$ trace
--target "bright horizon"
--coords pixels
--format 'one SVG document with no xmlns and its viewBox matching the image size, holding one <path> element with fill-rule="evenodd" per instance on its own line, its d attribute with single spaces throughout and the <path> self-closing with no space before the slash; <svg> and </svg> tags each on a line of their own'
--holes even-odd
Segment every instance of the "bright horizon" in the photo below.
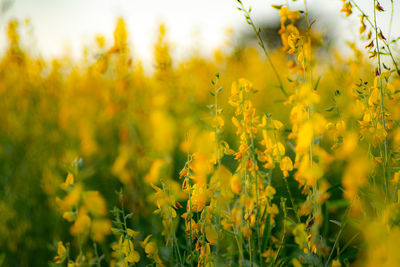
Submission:
<svg viewBox="0 0 400 267">
<path fill-rule="evenodd" d="M 29 39 L 33 39 L 33 51 L 46 58 L 60 57 L 66 54 L 80 59 L 85 45 L 89 46 L 94 43 L 96 35 L 101 34 L 105 36 L 108 45 L 112 45 L 114 28 L 118 17 L 123 17 L 127 25 L 133 54 L 146 64 L 151 64 L 153 43 L 156 37 L 158 23 L 164 23 L 168 30 L 168 36 L 173 48 L 174 56 L 180 59 L 194 50 L 206 56 L 226 42 L 225 30 L 230 28 L 237 32 L 247 27 L 242 14 L 236 9 L 237 3 L 233 0 L 216 0 L 195 1 L 173 0 L 168 1 L 158 0 L 143 1 L 133 0 L 41 0 L 16 0 L 12 6 L 1 19 L 0 48 L 3 52 L 5 48 L 5 28 L 9 19 L 16 18 L 21 21 L 30 18 L 33 31 Z M 338 0 L 312 0 L 308 2 L 308 9 L 324 16 L 329 15 L 329 20 L 335 22 L 337 27 L 343 27 L 340 38 L 351 41 L 357 38 L 354 34 L 359 26 L 359 17 L 354 14 L 349 18 L 344 19 L 344 14 L 340 12 L 342 2 Z M 280 1 L 270 1 L 254 0 L 243 2 L 247 6 L 252 5 L 252 16 L 255 22 L 278 17 L 278 12 L 269 6 Z M 394 16 L 392 31 L 392 36 L 400 33 L 400 16 Z M 303 1 L 292 2 L 288 1 L 291 8 L 304 9 Z M 365 0 L 361 7 L 366 11 L 371 10 Z M 389 0 L 381 1 L 382 6 L 389 6 Z M 395 11 L 399 12 L 400 5 L 396 5 Z"/>
</svg>

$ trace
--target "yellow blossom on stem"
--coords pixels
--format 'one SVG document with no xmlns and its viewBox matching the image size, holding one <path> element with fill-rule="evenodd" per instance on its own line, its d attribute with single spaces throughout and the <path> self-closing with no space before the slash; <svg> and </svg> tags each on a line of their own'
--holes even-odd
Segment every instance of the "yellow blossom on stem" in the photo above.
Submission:
<svg viewBox="0 0 400 267">
<path fill-rule="evenodd" d="M 285 178 L 289 176 L 289 175 L 288 171 L 292 171 L 293 169 L 293 164 L 291 159 L 287 156 L 286 156 L 281 160 L 280 164 L 280 168 L 283 173 L 283 174 Z"/>
<path fill-rule="evenodd" d="M 62 241 L 59 241 L 57 244 L 57 256 L 54 257 L 54 262 L 58 264 L 60 264 L 64 262 L 67 257 L 68 253 L 68 252 L 64 245 Z"/>
<path fill-rule="evenodd" d="M 242 191 L 242 182 L 240 178 L 237 174 L 234 174 L 231 178 L 230 183 L 231 189 L 233 193 L 238 194 Z"/>
</svg>

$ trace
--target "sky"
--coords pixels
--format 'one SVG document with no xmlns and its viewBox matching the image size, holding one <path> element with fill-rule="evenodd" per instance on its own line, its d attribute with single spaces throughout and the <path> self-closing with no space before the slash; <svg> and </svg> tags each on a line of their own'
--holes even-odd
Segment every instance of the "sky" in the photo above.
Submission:
<svg viewBox="0 0 400 267">
<path fill-rule="evenodd" d="M 179 58 L 184 56 L 194 49 L 206 55 L 210 53 L 216 48 L 224 44 L 227 40 L 226 29 L 230 28 L 237 32 L 247 26 L 242 14 L 236 9 L 237 5 L 236 0 L 14 0 L 14 4 L 5 14 L 0 17 L 0 52 L 5 50 L 5 28 L 9 19 L 14 18 L 22 20 L 29 18 L 31 22 L 31 32 L 29 36 L 33 49 L 43 56 L 49 58 L 62 56 L 66 53 L 78 59 L 82 54 L 83 46 L 93 44 L 96 35 L 101 34 L 105 36 L 110 46 L 112 42 L 113 31 L 118 17 L 123 17 L 127 24 L 133 53 L 145 62 L 151 62 L 152 56 L 152 46 L 156 37 L 157 25 L 162 22 L 167 26 L 169 39 L 173 45 L 174 55 Z M 356 32 L 359 25 L 359 17 L 353 14 L 350 18 L 344 20 L 344 14 L 339 11 L 343 2 L 339 0 L 307 0 L 308 8 L 323 19 L 328 18 L 329 23 L 334 23 L 336 28 L 340 28 L 341 38 L 353 42 L 356 38 Z M 288 2 L 290 7 L 304 9 L 304 1 L 242 0 L 246 6 L 252 5 L 252 16 L 255 22 L 279 17 L 278 11 L 271 8 L 270 4 L 280 4 Z M 395 13 L 392 29 L 392 35 L 400 35 L 400 4 L 396 0 Z M 363 10 L 371 10 L 373 0 L 358 0 Z M 387 14 L 381 19 L 384 26 L 390 20 Z M 380 0 L 381 4 L 389 9 L 389 0 Z"/>
</svg>

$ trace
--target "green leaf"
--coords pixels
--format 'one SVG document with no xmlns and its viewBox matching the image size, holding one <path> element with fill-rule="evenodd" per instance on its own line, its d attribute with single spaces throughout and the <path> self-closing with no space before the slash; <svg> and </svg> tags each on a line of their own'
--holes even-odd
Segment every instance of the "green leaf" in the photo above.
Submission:
<svg viewBox="0 0 400 267">
<path fill-rule="evenodd" d="M 333 223 L 339 226 L 340 228 L 341 226 L 341 222 L 334 220 L 329 220 L 329 222 Z"/>
<path fill-rule="evenodd" d="M 335 108 L 335 106 L 332 106 L 326 109 L 325 110 L 325 111 L 330 112 L 334 110 Z"/>
<path fill-rule="evenodd" d="M 279 10 L 284 6 L 282 5 L 271 5 L 271 7 L 277 10 Z"/>
<path fill-rule="evenodd" d="M 363 95 L 364 93 L 357 89 L 356 88 L 356 92 L 360 95 Z"/>
<path fill-rule="evenodd" d="M 319 77 L 315 85 L 314 86 L 314 91 L 316 91 L 318 87 L 321 77 Z"/>
<path fill-rule="evenodd" d="M 271 214 L 268 214 L 266 220 L 263 235 L 262 242 L 262 246 L 261 247 L 263 252 L 265 250 L 267 242 L 270 238 L 271 232 L 270 215 Z"/>
</svg>

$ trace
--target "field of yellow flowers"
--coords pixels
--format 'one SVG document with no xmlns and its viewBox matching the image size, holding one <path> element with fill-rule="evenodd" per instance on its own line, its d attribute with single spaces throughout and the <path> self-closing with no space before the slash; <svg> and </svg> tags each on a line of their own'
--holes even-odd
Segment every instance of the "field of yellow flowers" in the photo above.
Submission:
<svg viewBox="0 0 400 267">
<path fill-rule="evenodd" d="M 7 24 L 8 48 L 0 60 L 0 266 L 295 266 L 400 266 L 400 70 L 398 38 L 377 24 L 377 17 L 384 14 L 393 16 L 393 5 L 383 6 L 375 0 L 367 16 L 354 0 L 343 0 L 342 16 L 360 16 L 359 43 L 341 44 L 350 48 L 351 54 L 343 55 L 339 46 L 328 46 L 309 19 L 306 0 L 302 10 L 292 10 L 289 5 L 271 6 L 280 16 L 281 47 L 271 50 L 254 21 L 248 3 L 237 0 L 236 4 L 259 44 L 235 50 L 218 49 L 212 58 L 193 56 L 178 63 L 171 57 L 166 27 L 160 24 L 157 41 L 154 45 L 154 73 L 147 73 L 131 51 L 124 19 L 118 19 L 112 46 L 101 35 L 96 38 L 96 46 L 89 48 L 80 62 L 65 58 L 49 61 L 33 56 L 22 46 L 19 32 L 26 24 L 13 20 Z"/>
</svg>

